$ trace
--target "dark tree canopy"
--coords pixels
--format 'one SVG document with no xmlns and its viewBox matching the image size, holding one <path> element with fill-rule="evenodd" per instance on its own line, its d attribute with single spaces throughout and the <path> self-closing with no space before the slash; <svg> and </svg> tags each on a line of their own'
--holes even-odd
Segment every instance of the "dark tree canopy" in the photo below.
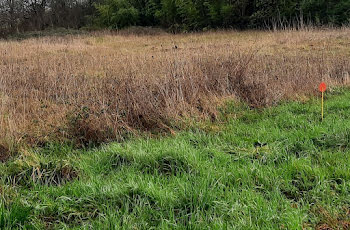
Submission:
<svg viewBox="0 0 350 230">
<path fill-rule="evenodd" d="M 214 28 L 274 28 L 294 26 L 302 26 L 306 24 L 319 25 L 331 25 L 338 26 L 350 24 L 350 0 L 0 0 L 0 34 L 13 33 L 31 30 L 41 30 L 51 27 L 61 27 L 78 29 L 84 26 L 97 26 L 103 28 L 118 29 L 132 25 L 143 26 L 153 26 L 162 27 L 174 31 L 193 31 Z"/>
<path fill-rule="evenodd" d="M 60 27 L 76 29 L 80 28 L 88 23 L 88 15 L 91 15 L 95 11 L 92 0 L 0 0 L 0 35 L 30 31 L 43 30 L 50 27 L 55 28 Z"/>
<path fill-rule="evenodd" d="M 98 12 L 97 21 L 101 26 L 105 26 L 111 28 L 119 28 L 130 25 L 162 26 L 163 27 L 176 30 L 201 30 L 207 28 L 256 28 L 296 26 L 302 26 L 306 24 L 319 25 L 333 25 L 338 26 L 350 23 L 350 0 L 106 0 L 96 6 Z M 125 23 L 123 19 L 127 14 L 129 18 L 128 23 Z"/>
</svg>

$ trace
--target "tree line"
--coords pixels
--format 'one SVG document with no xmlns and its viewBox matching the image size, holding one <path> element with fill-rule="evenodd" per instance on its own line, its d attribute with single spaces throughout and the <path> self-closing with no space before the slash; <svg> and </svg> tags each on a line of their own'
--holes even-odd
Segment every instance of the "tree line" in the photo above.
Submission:
<svg viewBox="0 0 350 230">
<path fill-rule="evenodd" d="M 89 15 L 93 15 L 95 8 L 94 4 L 98 3 L 93 0 L 0 0 L 0 36 L 28 31 L 34 31 L 43 30 L 49 28 L 55 28 L 59 27 L 66 28 L 78 29 L 88 24 L 89 24 Z"/>
<path fill-rule="evenodd" d="M 350 0 L 0 0 L 0 33 L 13 33 L 31 30 L 41 30 L 51 27 L 61 27 L 78 29 L 85 26 L 115 29 L 119 29 L 129 26 L 153 26 L 166 28 L 172 31 L 195 31 L 216 28 L 272 28 L 302 26 L 309 24 L 318 26 L 325 25 L 333 25 L 338 26 L 350 24 Z"/>
</svg>

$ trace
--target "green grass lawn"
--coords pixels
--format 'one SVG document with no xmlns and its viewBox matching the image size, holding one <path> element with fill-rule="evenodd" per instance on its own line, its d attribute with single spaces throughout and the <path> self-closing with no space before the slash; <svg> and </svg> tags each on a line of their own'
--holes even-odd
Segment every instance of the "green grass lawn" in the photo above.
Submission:
<svg viewBox="0 0 350 230">
<path fill-rule="evenodd" d="M 87 150 L 75 150 L 68 146 L 53 145 L 39 149 L 26 151 L 4 163 L 0 163 L 0 229 L 156 229 L 307 229 L 320 228 L 346 229 L 350 223 L 350 90 L 340 89 L 326 95 L 325 120 L 320 122 L 320 102 L 317 98 L 306 102 L 291 102 L 259 111 L 233 102 L 222 110 L 221 122 L 199 124 L 197 128 L 178 133 L 175 137 L 141 138 Z"/>
</svg>

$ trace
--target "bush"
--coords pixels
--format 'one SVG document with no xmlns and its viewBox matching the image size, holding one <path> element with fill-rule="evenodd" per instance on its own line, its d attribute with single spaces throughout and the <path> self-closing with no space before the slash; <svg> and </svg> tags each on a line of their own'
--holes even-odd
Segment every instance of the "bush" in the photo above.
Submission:
<svg viewBox="0 0 350 230">
<path fill-rule="evenodd" d="M 118 29 L 123 28 L 127 26 L 136 25 L 138 21 L 139 15 L 139 11 L 132 6 L 127 0 L 109 0 L 103 4 L 99 5 L 96 5 L 97 11 L 98 9 L 99 17 L 97 18 L 97 22 L 102 25 L 106 26 L 110 28 Z"/>
</svg>

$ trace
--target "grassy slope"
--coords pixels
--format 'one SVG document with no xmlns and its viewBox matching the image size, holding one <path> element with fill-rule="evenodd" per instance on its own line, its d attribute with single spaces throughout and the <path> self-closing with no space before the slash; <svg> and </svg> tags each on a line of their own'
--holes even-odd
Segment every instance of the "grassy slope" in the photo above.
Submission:
<svg viewBox="0 0 350 230">
<path fill-rule="evenodd" d="M 22 154 L 21 158 L 0 165 L 2 201 L 0 207 L 0 228 L 22 226 L 38 228 L 69 228 L 118 229 L 178 228 L 197 229 L 295 229 L 321 227 L 346 227 L 349 219 L 350 201 L 350 118 L 350 92 L 346 90 L 339 90 L 327 95 L 325 122 L 320 123 L 319 102 L 314 99 L 304 103 L 298 102 L 288 103 L 261 111 L 251 110 L 245 106 L 232 104 L 223 111 L 223 122 L 213 124 L 202 124 L 201 128 L 185 131 L 173 137 L 154 139 L 138 139 L 119 144 L 111 144 L 101 148 L 87 151 L 77 150 L 62 146 L 55 146 Z M 253 147 L 256 141 L 267 144 L 260 148 Z M 79 174 L 79 179 L 74 179 L 63 185 L 62 181 L 74 178 L 75 174 Z M 34 170 L 40 166 L 40 173 Z"/>
</svg>

